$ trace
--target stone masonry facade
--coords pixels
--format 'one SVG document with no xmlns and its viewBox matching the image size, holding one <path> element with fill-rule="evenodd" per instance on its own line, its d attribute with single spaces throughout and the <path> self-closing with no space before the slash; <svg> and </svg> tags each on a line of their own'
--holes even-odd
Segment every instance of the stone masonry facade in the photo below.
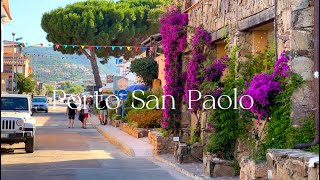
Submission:
<svg viewBox="0 0 320 180">
<path fill-rule="evenodd" d="M 190 0 L 181 0 L 183 12 L 189 14 L 189 26 L 194 27 L 202 26 L 211 33 L 213 44 L 221 41 L 225 35 L 229 35 L 229 41 L 230 47 L 237 45 L 241 46 L 238 55 L 239 60 L 245 59 L 244 56 L 249 53 L 254 53 L 256 48 L 264 42 L 254 42 L 255 36 L 260 36 L 259 31 L 266 32 L 260 38 L 273 38 L 277 45 L 277 50 L 278 56 L 284 50 L 291 51 L 291 65 L 293 70 L 301 75 L 306 82 L 293 96 L 293 105 L 292 116 L 294 125 L 299 125 L 301 120 L 311 112 L 313 107 L 313 94 L 312 90 L 313 76 L 313 56 L 314 52 L 313 45 L 313 40 L 314 22 L 313 18 L 314 0 L 277 0 L 277 11 L 275 17 L 275 0 L 200 0 L 192 5 Z M 277 22 L 276 39 L 274 39 L 274 20 L 276 16 Z M 191 34 L 187 37 L 191 38 Z"/>
</svg>

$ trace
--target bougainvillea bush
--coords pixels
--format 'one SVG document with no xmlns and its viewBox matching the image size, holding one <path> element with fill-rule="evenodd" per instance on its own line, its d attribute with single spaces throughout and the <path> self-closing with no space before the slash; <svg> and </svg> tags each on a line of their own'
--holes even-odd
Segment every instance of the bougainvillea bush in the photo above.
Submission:
<svg viewBox="0 0 320 180">
<path fill-rule="evenodd" d="M 200 86 L 204 79 L 204 77 L 200 75 L 200 71 L 203 67 L 202 66 L 206 58 L 204 51 L 205 47 L 210 45 L 211 39 L 211 37 L 209 33 L 201 27 L 197 27 L 199 28 L 196 28 L 195 33 L 192 39 L 191 46 L 192 44 L 192 57 L 188 63 L 187 78 L 186 82 L 185 87 L 184 97 L 183 98 L 185 102 L 189 102 L 188 101 L 189 98 L 194 99 L 198 99 L 198 94 L 197 92 L 193 92 L 191 93 L 191 97 L 189 97 L 189 90 L 198 90 Z M 192 101 L 191 106 L 193 107 L 189 110 L 194 113 L 202 107 L 202 102 L 200 101 Z"/>
<path fill-rule="evenodd" d="M 201 73 L 204 78 L 204 80 L 201 85 L 200 87 L 201 91 L 202 94 L 207 95 L 211 95 L 216 98 L 217 98 L 222 95 L 223 90 L 222 89 L 223 85 L 220 81 L 219 83 L 220 80 L 223 75 L 224 70 L 227 68 L 227 63 L 229 60 L 228 56 L 226 56 L 224 57 L 219 59 L 215 59 L 213 63 L 211 62 L 213 61 L 208 61 L 204 63 L 204 66 Z"/>
<path fill-rule="evenodd" d="M 167 10 L 162 16 L 160 20 L 161 27 L 160 28 L 160 33 L 162 37 L 162 41 L 161 41 L 165 58 L 165 69 L 164 67 L 165 74 L 165 78 L 166 84 L 164 88 L 164 94 L 174 96 L 175 100 L 176 109 L 171 109 L 172 106 L 170 98 L 166 98 L 164 104 L 165 104 L 165 108 L 163 112 L 165 118 L 165 122 L 162 122 L 163 128 L 170 128 L 169 125 L 170 125 L 169 121 L 179 119 L 180 115 L 180 108 L 178 107 L 182 100 L 184 89 L 184 80 L 181 73 L 182 71 L 182 61 L 181 56 L 183 51 L 186 47 L 187 43 L 187 36 L 186 27 L 188 23 L 188 15 L 182 13 L 178 7 L 174 6 L 170 6 Z"/>
<path fill-rule="evenodd" d="M 283 88 L 291 74 L 292 74 L 288 64 L 289 58 L 284 51 L 276 62 L 272 74 L 263 73 L 255 75 L 251 81 L 249 86 L 247 90 L 245 91 L 243 95 L 248 95 L 252 97 L 254 101 L 253 106 L 249 109 L 253 114 L 257 115 L 258 119 L 269 118 L 270 109 L 274 103 L 276 96 L 283 91 Z M 251 106 L 251 102 L 249 98 L 244 97 L 242 102 L 243 102 L 244 107 L 248 108 Z"/>
</svg>

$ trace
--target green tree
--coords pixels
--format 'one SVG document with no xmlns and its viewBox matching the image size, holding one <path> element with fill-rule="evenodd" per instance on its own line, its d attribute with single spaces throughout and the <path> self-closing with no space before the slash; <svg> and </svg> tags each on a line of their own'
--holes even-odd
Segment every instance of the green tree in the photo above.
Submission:
<svg viewBox="0 0 320 180">
<path fill-rule="evenodd" d="M 30 93 L 34 91 L 35 87 L 35 82 L 33 81 L 33 77 L 34 76 L 30 75 L 27 77 L 26 78 L 23 74 L 19 73 L 17 75 L 17 89 L 19 90 L 19 94 L 26 93 Z"/>
<path fill-rule="evenodd" d="M 143 82 L 146 86 L 151 87 L 152 85 L 152 81 L 158 77 L 158 63 L 151 58 L 147 57 L 143 58 L 137 59 L 131 63 L 130 71 L 134 73 L 136 73 L 137 76 L 141 78 Z"/>
<path fill-rule="evenodd" d="M 50 94 L 54 92 L 52 91 L 56 89 L 55 88 L 53 85 L 49 84 L 47 84 L 46 86 L 45 84 L 46 92 Z"/>
<path fill-rule="evenodd" d="M 60 89 L 63 90 L 69 89 L 72 85 L 72 82 L 71 81 L 67 81 L 62 83 L 61 82 L 61 86 Z"/>
<path fill-rule="evenodd" d="M 121 0 L 117 2 L 102 0 L 88 0 L 83 2 L 79 2 L 68 5 L 64 8 L 59 8 L 46 13 L 42 17 L 41 25 L 43 29 L 47 34 L 47 41 L 61 45 L 60 49 L 54 46 L 53 48 L 65 54 L 72 54 L 76 53 L 80 55 L 83 54 L 90 60 L 94 76 L 95 82 L 99 88 L 102 84 L 96 59 L 96 56 L 104 59 L 101 63 L 106 63 L 109 57 L 113 56 L 117 57 L 122 56 L 126 58 L 137 54 L 138 52 L 134 50 L 129 51 L 116 48 L 113 52 L 111 48 L 80 47 L 83 45 L 112 45 L 116 46 L 135 45 L 139 45 L 142 40 L 153 34 L 158 32 L 159 22 L 159 18 L 164 6 L 170 4 L 172 0 Z M 63 44 L 72 44 L 81 46 L 63 48 Z"/>
<path fill-rule="evenodd" d="M 72 85 L 70 88 L 66 89 L 66 93 L 71 94 L 79 94 L 83 92 L 83 87 L 80 85 Z"/>
</svg>

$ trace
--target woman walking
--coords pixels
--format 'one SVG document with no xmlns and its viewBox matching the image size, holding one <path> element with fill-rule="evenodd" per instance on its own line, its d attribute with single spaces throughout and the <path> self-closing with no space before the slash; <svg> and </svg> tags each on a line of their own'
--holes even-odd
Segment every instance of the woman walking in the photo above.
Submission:
<svg viewBox="0 0 320 180">
<path fill-rule="evenodd" d="M 85 105 L 84 98 L 82 98 L 81 108 L 80 113 L 83 113 L 84 114 L 83 123 L 83 128 L 86 129 L 86 122 L 88 118 L 88 115 L 89 107 L 86 103 Z"/>
</svg>

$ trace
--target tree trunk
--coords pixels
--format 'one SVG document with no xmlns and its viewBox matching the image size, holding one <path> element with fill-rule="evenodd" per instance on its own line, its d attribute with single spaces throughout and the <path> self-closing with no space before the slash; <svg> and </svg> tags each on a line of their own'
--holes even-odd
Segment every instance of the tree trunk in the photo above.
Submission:
<svg viewBox="0 0 320 180">
<path fill-rule="evenodd" d="M 98 88 L 101 88 L 102 86 L 101 78 L 100 75 L 99 70 L 96 59 L 95 53 L 95 49 L 93 48 L 91 48 L 90 51 L 90 55 L 83 49 L 82 48 L 82 53 L 89 59 L 91 64 L 92 70 L 94 77 L 95 83 Z"/>
</svg>

